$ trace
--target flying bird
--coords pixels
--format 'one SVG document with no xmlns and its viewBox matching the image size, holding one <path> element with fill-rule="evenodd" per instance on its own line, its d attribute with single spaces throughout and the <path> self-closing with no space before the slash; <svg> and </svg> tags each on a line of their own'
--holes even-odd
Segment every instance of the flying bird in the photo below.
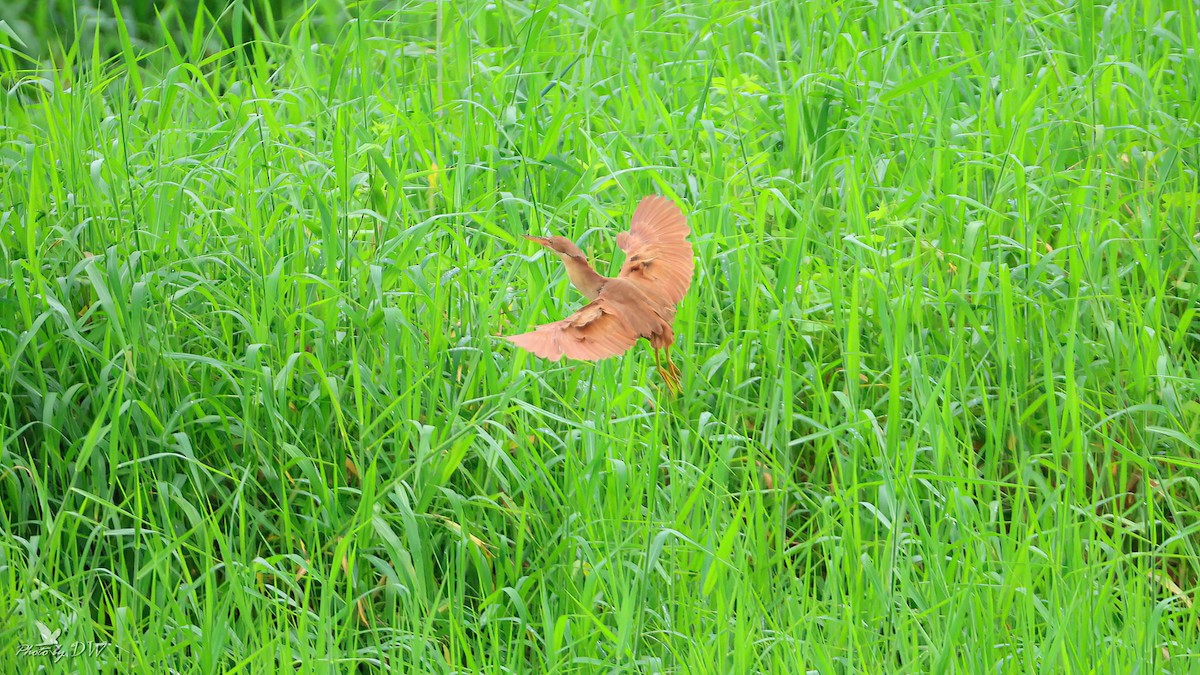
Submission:
<svg viewBox="0 0 1200 675">
<path fill-rule="evenodd" d="M 684 298 L 693 278 L 694 266 L 692 245 L 686 239 L 690 232 L 684 215 L 672 200 L 653 195 L 643 198 L 634 212 L 630 229 L 617 235 L 617 244 L 628 256 L 616 278 L 604 277 L 592 268 L 582 250 L 568 238 L 556 236 L 548 237 L 524 236 L 529 240 L 544 246 L 562 260 L 572 285 L 591 302 L 564 319 L 539 326 L 533 331 L 505 338 L 539 357 L 555 361 L 564 358 L 595 361 L 623 354 L 641 338 L 646 338 L 654 350 L 658 370 L 672 391 L 679 391 L 679 371 L 670 360 L 670 348 L 674 341 L 673 323 L 677 304 Z M 659 360 L 659 350 L 663 350 L 668 368 L 664 368 Z"/>
</svg>

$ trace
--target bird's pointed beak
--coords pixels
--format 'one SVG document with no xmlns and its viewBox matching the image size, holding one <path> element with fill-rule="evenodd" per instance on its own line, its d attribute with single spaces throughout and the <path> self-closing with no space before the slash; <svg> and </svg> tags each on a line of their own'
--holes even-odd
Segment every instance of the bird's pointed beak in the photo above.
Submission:
<svg viewBox="0 0 1200 675">
<path fill-rule="evenodd" d="M 526 240 L 532 241 L 545 247 L 549 248 L 549 238 L 545 237 L 532 236 L 528 235 L 522 235 Z"/>
</svg>

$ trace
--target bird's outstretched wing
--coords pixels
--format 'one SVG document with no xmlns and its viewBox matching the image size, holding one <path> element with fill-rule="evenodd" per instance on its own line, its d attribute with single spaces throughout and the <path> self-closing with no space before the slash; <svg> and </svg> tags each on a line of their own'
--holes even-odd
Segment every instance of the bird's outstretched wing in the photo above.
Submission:
<svg viewBox="0 0 1200 675">
<path fill-rule="evenodd" d="M 628 256 L 618 276 L 637 283 L 646 293 L 673 305 L 682 301 L 693 279 L 694 265 L 692 245 L 686 239 L 690 232 L 686 219 L 676 204 L 668 198 L 652 195 L 642 199 L 633 215 L 630 230 L 617 234 L 617 244 Z"/>
<path fill-rule="evenodd" d="M 670 332 L 670 326 L 656 310 L 648 305 L 642 292 L 626 280 L 613 279 L 607 282 L 596 299 L 565 319 L 540 326 L 534 331 L 505 338 L 518 346 L 540 357 L 556 362 L 564 356 L 573 359 L 594 361 L 620 355 L 632 347 L 641 336 L 652 340 Z"/>
<path fill-rule="evenodd" d="M 533 331 L 518 335 L 505 337 L 512 343 L 540 357 L 556 362 L 564 356 L 574 359 L 595 361 L 622 354 L 635 344 L 639 336 L 621 315 L 619 309 L 601 295 L 595 300 L 568 317 L 562 320 L 539 326 Z"/>
</svg>

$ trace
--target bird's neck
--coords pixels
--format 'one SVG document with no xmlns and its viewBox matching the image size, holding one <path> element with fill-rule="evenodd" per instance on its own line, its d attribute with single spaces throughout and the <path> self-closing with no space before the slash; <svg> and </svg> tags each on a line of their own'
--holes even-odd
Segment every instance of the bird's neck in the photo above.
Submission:
<svg viewBox="0 0 1200 675">
<path fill-rule="evenodd" d="M 578 258 L 567 256 L 562 256 L 568 276 L 573 286 L 587 298 L 592 301 L 597 298 L 602 287 L 608 279 L 595 271 L 584 258 Z"/>
</svg>

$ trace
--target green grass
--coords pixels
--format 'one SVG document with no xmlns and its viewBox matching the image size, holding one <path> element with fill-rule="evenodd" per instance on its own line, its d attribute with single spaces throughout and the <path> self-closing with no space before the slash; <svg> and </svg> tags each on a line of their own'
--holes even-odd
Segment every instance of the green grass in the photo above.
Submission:
<svg viewBox="0 0 1200 675">
<path fill-rule="evenodd" d="M 906 4 L 888 2 L 636 3 L 413 3 L 304 13 L 248 48 L 230 47 L 202 20 L 161 37 L 108 17 L 57 47 L 0 31 L 0 672 L 359 672 L 1200 673 L 1200 119 L 1200 8 L 1194 2 Z M 497 338 L 561 316 L 581 304 L 557 263 L 517 236 L 525 232 L 571 235 L 611 274 L 622 261 L 614 241 L 642 194 L 664 193 L 681 203 L 693 228 L 698 273 L 675 323 L 685 394 L 667 394 L 646 345 L 600 364 L 539 361 Z M 40 640 L 37 622 L 61 633 L 59 644 L 112 642 L 101 655 L 49 659 L 20 652 Z"/>
</svg>

